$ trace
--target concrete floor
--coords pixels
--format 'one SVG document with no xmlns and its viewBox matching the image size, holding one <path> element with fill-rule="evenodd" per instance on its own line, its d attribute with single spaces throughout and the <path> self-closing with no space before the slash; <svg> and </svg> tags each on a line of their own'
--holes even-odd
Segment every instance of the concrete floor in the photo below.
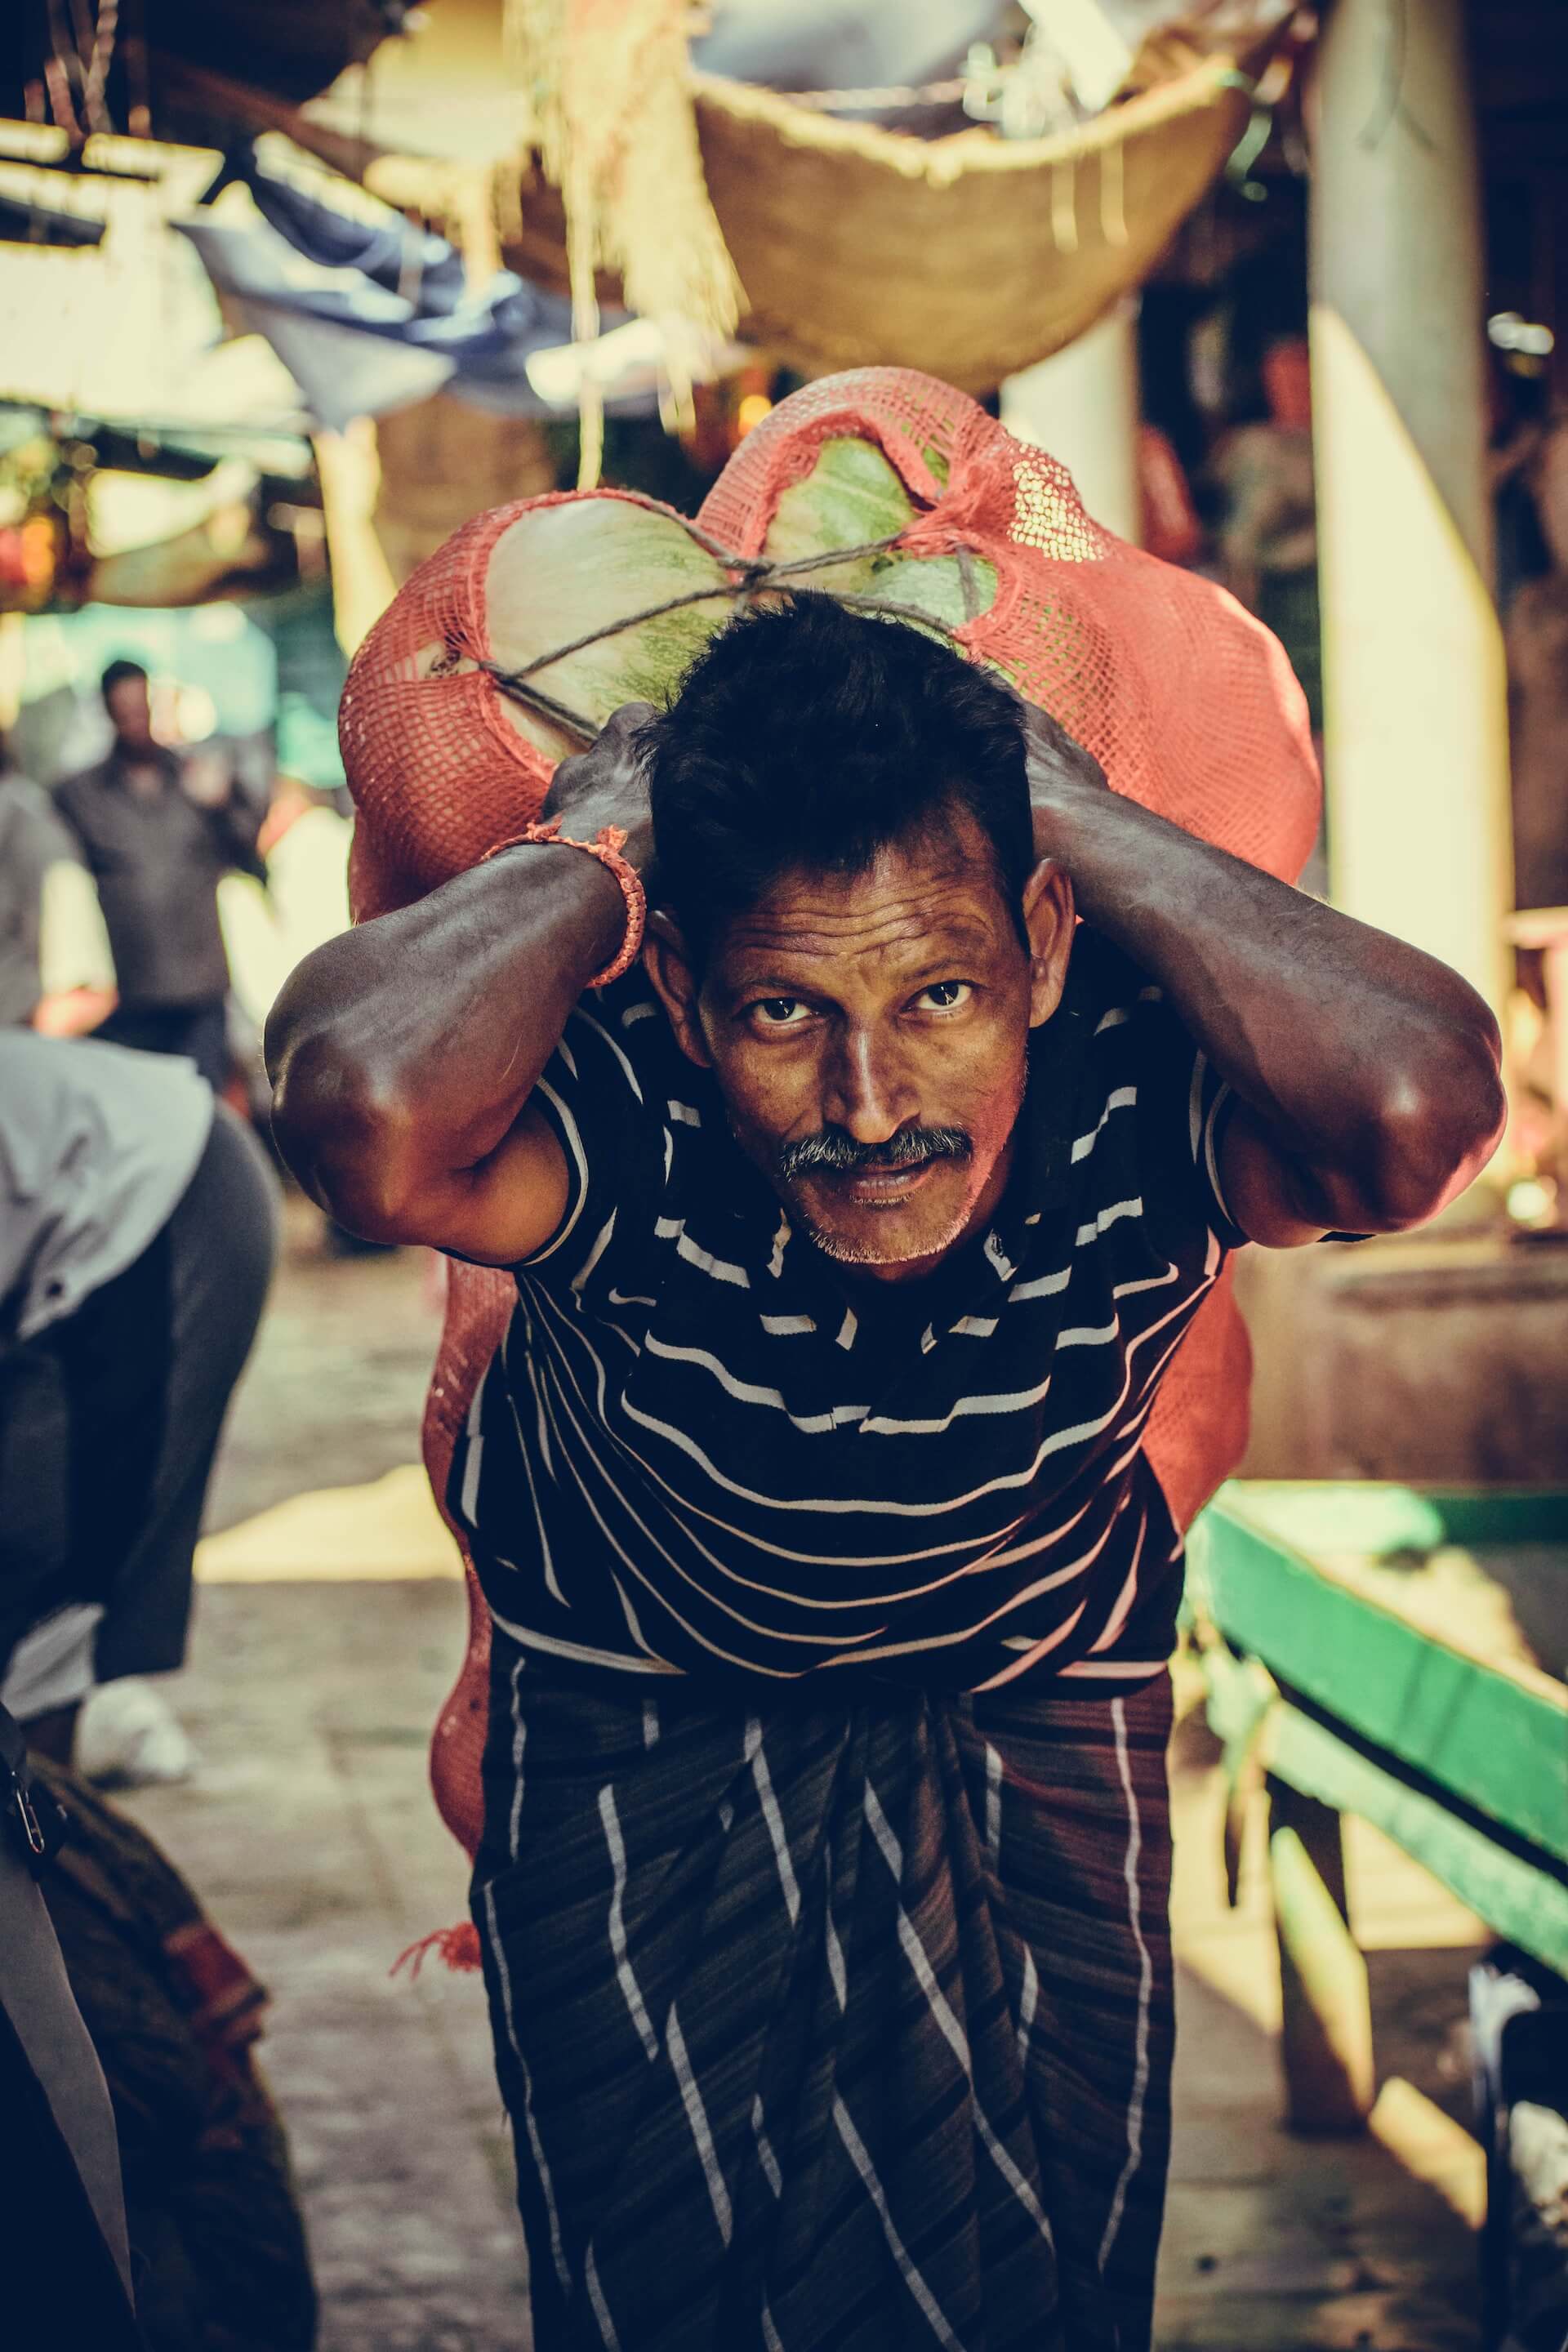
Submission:
<svg viewBox="0 0 1568 2352">
<path fill-rule="evenodd" d="M 321 2352 L 522 2352 L 529 2342 L 525 2278 L 479 1980 L 427 1967 L 416 1984 L 388 1971 L 406 1944 L 464 1914 L 466 1864 L 429 1804 L 423 1754 L 430 1725 L 462 1650 L 465 1609 L 454 1556 L 414 1464 L 420 1400 L 437 1331 L 425 1261 L 416 1254 L 336 1262 L 321 1255 L 316 1220 L 295 1202 L 287 1260 L 238 1402 L 215 1488 L 192 1664 L 172 1691 L 202 1750 L 203 1770 L 189 1787 L 140 1795 L 133 1810 L 183 1866 L 274 1996 L 263 2061 L 289 2124 L 323 2301 Z M 1278 1973 L 1260 1895 L 1261 1822 L 1254 1822 L 1239 1909 L 1226 1908 L 1219 1863 L 1220 1788 L 1206 1729 L 1194 1719 L 1179 1733 L 1173 1759 L 1181 2032 L 1175 2149 L 1157 2331 L 1162 2352 L 1466 2352 L 1477 2346 L 1472 2229 L 1479 2203 L 1480 2156 L 1465 2130 L 1464 1973 L 1480 1930 L 1423 1874 L 1372 1833 L 1352 1836 L 1352 1908 L 1370 1957 L 1383 2086 L 1371 2134 L 1356 2142 L 1303 2142 L 1278 2127 Z"/>
</svg>

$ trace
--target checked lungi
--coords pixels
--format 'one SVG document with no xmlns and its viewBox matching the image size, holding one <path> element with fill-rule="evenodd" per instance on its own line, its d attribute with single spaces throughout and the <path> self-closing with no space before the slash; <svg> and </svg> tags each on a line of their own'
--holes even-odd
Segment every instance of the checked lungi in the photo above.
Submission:
<svg viewBox="0 0 1568 2352">
<path fill-rule="evenodd" d="M 472 1887 L 504 2095 L 514 2126 L 537 2352 L 889 2352 L 932 2345 L 960 2352 L 1146 2352 L 1168 2150 L 1173 2001 L 1168 1916 L 1167 1677 L 1113 1698 L 1065 1697 L 1047 1680 L 987 1696 L 944 1696 L 879 1684 L 762 1697 L 564 1667 L 508 1643 L 498 1630 L 486 1773 L 488 1822 Z"/>
</svg>

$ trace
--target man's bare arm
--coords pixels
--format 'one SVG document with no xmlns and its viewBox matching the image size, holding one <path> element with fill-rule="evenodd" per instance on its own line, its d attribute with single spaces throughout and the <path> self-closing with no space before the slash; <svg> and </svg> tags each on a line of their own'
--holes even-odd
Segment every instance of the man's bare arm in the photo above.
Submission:
<svg viewBox="0 0 1568 2352">
<path fill-rule="evenodd" d="M 1481 1171 L 1496 1148 L 1505 1118 L 1497 1026 L 1481 998 L 1444 964 L 1293 889 L 1107 790 L 1098 764 L 1049 719 L 1032 710 L 1026 721 L 1037 850 L 1068 868 L 1080 913 L 1153 976 L 1187 1029 L 1242 1099 L 1224 1138 L 1220 1173 L 1234 1218 L 1259 1244 L 1289 1247 L 1335 1232 L 1399 1231 L 1429 1218 Z"/>
<path fill-rule="evenodd" d="M 275 1088 L 273 1125 L 283 1155 L 310 1194 L 345 1225 L 374 1239 L 426 1242 L 496 1265 L 511 1263 L 543 1246 L 567 1202 L 567 1173 L 559 1143 L 529 1098 L 587 982 L 616 955 L 627 909 L 616 881 L 598 861 L 548 845 L 523 845 L 447 883 L 414 906 L 359 927 L 319 949 L 291 975 L 267 1024 L 267 1061 Z M 646 791 L 636 750 L 646 705 L 617 712 L 592 752 L 558 769 L 545 808 L 572 837 L 589 839 L 606 824 L 626 831 L 626 859 L 640 869 L 651 851 Z"/>
</svg>

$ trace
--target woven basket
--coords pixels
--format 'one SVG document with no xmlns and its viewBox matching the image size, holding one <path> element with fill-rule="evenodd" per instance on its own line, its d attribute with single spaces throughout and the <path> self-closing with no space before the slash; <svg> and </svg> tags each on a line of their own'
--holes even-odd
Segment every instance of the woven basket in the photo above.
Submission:
<svg viewBox="0 0 1568 2352">
<path fill-rule="evenodd" d="M 374 523 L 394 578 L 399 585 L 474 514 L 521 498 L 539 496 L 555 488 L 555 470 L 543 428 L 535 419 L 492 415 L 444 393 L 377 419 L 377 447 L 382 478 Z"/>
<path fill-rule="evenodd" d="M 977 394 L 1069 343 L 1142 279 L 1223 166 L 1247 124 L 1251 100 L 1232 58 L 1214 57 L 1061 137 L 1010 142 L 979 128 L 930 142 L 823 114 L 773 92 L 701 75 L 693 78 L 707 186 L 751 305 L 742 332 L 808 376 L 861 365 L 912 366 Z M 534 281 L 565 289 L 563 219 L 558 192 L 538 178 L 521 191 L 522 224 L 509 234 L 504 258 Z M 606 278 L 600 289 L 612 301 L 620 289 Z"/>
</svg>

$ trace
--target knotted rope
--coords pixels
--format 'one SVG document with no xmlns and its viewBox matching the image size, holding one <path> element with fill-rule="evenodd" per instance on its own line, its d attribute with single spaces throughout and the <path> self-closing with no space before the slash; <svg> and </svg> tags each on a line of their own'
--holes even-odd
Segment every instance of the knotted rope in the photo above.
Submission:
<svg viewBox="0 0 1568 2352">
<path fill-rule="evenodd" d="M 699 590 L 688 591 L 615 619 L 511 670 L 486 658 L 476 662 L 503 694 L 592 743 L 601 730 L 599 724 L 531 681 L 539 672 L 609 638 L 673 612 L 721 598 L 744 605 L 759 595 L 780 590 L 787 593 L 795 577 L 891 552 L 903 534 L 781 562 L 742 556 L 725 548 L 689 517 L 675 517 L 691 540 L 733 576 Z M 921 608 L 847 591 L 825 590 L 846 607 L 914 624 L 956 642 L 958 632 Z M 960 547 L 957 557 L 967 622 L 976 618 L 980 608 L 973 553 Z"/>
</svg>

